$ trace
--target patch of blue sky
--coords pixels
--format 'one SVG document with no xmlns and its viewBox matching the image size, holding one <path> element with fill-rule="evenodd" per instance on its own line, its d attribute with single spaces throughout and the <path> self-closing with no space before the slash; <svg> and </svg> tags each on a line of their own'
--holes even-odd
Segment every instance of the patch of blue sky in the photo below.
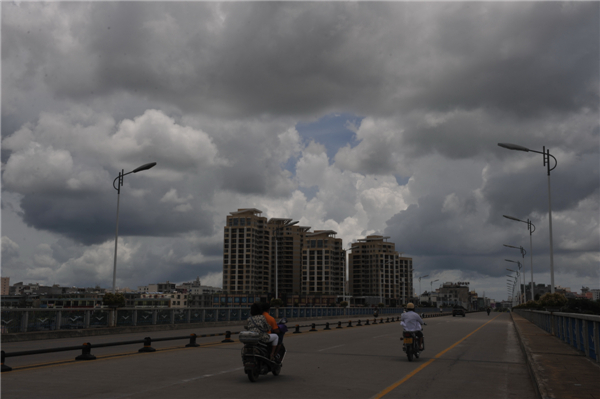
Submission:
<svg viewBox="0 0 600 399">
<path fill-rule="evenodd" d="M 394 175 L 398 184 L 398 185 L 402 186 L 407 184 L 410 178 L 410 176 L 404 177 L 405 176 Z"/>
<path fill-rule="evenodd" d="M 323 145 L 326 149 L 330 164 L 339 149 L 349 144 L 351 147 L 355 147 L 358 143 L 353 129 L 359 127 L 363 118 L 352 114 L 344 113 L 338 113 L 334 114 L 329 114 L 314 122 L 299 122 L 296 127 L 302 141 L 306 146 L 311 140 Z M 290 158 L 282 166 L 295 175 L 295 169 L 298 158 Z"/>
<path fill-rule="evenodd" d="M 352 114 L 344 113 L 337 113 L 333 114 L 329 114 L 314 122 L 301 122 L 296 125 L 297 130 L 304 143 L 307 144 L 312 140 L 325 146 L 329 160 L 332 161 L 339 149 L 349 144 L 352 148 L 358 144 L 355 134 L 353 130 L 359 127 L 363 118 Z"/>
</svg>

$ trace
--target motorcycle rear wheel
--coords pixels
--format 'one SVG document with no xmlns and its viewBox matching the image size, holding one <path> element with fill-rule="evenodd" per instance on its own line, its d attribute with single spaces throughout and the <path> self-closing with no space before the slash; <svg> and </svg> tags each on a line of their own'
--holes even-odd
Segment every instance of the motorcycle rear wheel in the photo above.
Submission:
<svg viewBox="0 0 600 399">
<path fill-rule="evenodd" d="M 253 369 L 251 370 L 247 370 L 246 372 L 248 377 L 251 382 L 257 382 L 257 381 L 259 377 L 259 370 L 257 369 Z"/>
<path fill-rule="evenodd" d="M 412 361 L 413 359 L 413 349 L 412 345 L 409 345 L 407 348 L 407 356 L 409 361 Z"/>
</svg>

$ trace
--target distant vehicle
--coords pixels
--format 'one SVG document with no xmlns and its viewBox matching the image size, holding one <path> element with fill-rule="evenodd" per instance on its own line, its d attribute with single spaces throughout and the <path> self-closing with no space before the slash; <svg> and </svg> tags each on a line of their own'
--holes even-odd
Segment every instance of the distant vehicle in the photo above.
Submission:
<svg viewBox="0 0 600 399">
<path fill-rule="evenodd" d="M 452 312 L 452 316 L 455 317 L 457 315 L 462 315 L 464 318 L 466 315 L 466 311 L 462 308 L 454 308 Z"/>
</svg>

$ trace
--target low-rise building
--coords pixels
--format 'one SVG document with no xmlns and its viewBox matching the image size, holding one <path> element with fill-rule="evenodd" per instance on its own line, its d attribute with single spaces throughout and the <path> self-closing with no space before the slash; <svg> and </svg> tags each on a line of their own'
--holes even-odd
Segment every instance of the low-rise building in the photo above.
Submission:
<svg viewBox="0 0 600 399">
<path fill-rule="evenodd" d="M 469 308 L 469 288 L 467 284 L 459 282 L 460 283 L 447 282 L 442 285 L 438 290 L 439 294 L 438 299 L 438 306 L 448 307 L 449 306 L 454 307 L 458 306 L 462 307 L 466 309 Z"/>
<path fill-rule="evenodd" d="M 9 295 L 10 291 L 10 277 L 2 277 L 0 278 L 1 282 L 1 286 L 0 295 L 4 296 L 5 295 Z"/>
<path fill-rule="evenodd" d="M 148 293 L 153 292 L 151 293 L 158 292 L 164 293 L 167 292 L 172 292 L 176 291 L 176 284 L 168 281 L 164 282 L 166 283 L 161 283 L 149 284 L 145 286 L 138 286 L 138 292 L 144 292 Z"/>
</svg>

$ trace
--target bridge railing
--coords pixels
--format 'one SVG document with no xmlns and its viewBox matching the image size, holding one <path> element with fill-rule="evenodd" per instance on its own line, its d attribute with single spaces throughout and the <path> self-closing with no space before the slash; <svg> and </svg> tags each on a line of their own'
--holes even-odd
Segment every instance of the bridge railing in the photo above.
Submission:
<svg viewBox="0 0 600 399">
<path fill-rule="evenodd" d="M 582 352 L 588 357 L 600 363 L 600 316 L 571 313 L 527 310 L 521 309 L 515 309 L 513 311 L 536 325 Z"/>
<path fill-rule="evenodd" d="M 115 310 L 110 308 L 68 309 L 29 308 L 23 309 L 1 309 L 1 333 L 10 333 L 98 328 L 134 326 L 188 324 L 214 322 L 244 321 L 250 316 L 250 311 L 248 307 L 241 308 L 160 308 L 156 309 L 144 308 L 119 308 Z M 287 307 L 283 308 L 272 308 L 270 312 L 274 318 L 303 319 L 324 317 L 359 316 L 367 317 L 373 315 L 373 309 L 360 307 L 354 308 Z M 383 308 L 378 310 L 381 316 L 386 315 L 399 314 L 403 312 L 403 308 Z"/>
</svg>

